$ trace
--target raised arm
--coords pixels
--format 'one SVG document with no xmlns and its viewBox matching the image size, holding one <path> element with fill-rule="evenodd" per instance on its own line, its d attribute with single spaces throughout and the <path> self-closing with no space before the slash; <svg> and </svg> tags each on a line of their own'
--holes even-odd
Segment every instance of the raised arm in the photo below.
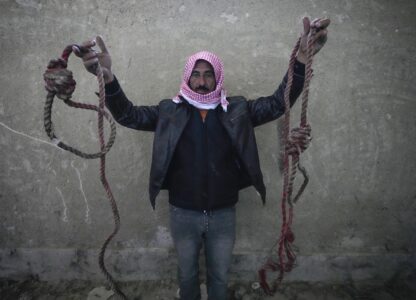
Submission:
<svg viewBox="0 0 416 300">
<path fill-rule="evenodd" d="M 274 120 L 278 118 L 283 114 L 285 110 L 284 99 L 284 91 L 286 86 L 287 80 L 287 72 L 281 83 L 276 91 L 272 95 L 265 97 L 261 97 L 255 100 L 248 100 L 248 109 L 249 113 L 253 126 L 258 126 Z M 302 91 L 304 80 L 305 68 L 304 64 L 297 61 L 296 60 L 295 65 L 294 76 L 290 93 L 290 102 L 292 106 Z"/>
<path fill-rule="evenodd" d="M 312 40 L 313 54 L 317 54 L 327 41 L 327 28 L 330 24 L 330 20 L 325 18 L 319 18 L 310 22 L 309 18 L 305 17 L 303 20 L 303 32 L 301 37 L 300 46 L 296 57 L 297 59 L 294 68 L 294 76 L 290 94 L 290 105 L 292 106 L 301 93 L 303 86 L 305 74 L 305 64 L 307 61 L 307 40 L 311 33 L 311 28 L 316 29 L 312 32 L 317 32 L 311 36 Z M 287 81 L 287 73 L 278 88 L 271 96 L 259 98 L 248 102 L 248 108 L 253 126 L 257 126 L 276 119 L 282 115 L 285 111 L 284 98 L 284 92 Z"/>
<path fill-rule="evenodd" d="M 90 40 L 85 42 L 79 46 L 74 46 L 73 51 L 78 57 L 82 58 L 85 67 L 87 71 L 95 75 L 96 75 L 97 63 L 100 63 L 104 76 L 106 96 L 106 105 L 112 114 L 115 120 L 122 125 L 131 128 L 139 130 L 154 131 L 157 123 L 159 112 L 158 106 L 135 106 L 128 100 L 111 70 L 112 62 L 109 52 L 101 36 L 97 36 L 95 40 Z M 101 51 L 99 52 L 92 48 L 97 44 Z"/>
<path fill-rule="evenodd" d="M 133 129 L 149 131 L 155 131 L 159 113 L 159 106 L 134 106 L 128 99 L 121 88 L 115 75 L 113 81 L 105 86 L 106 94 L 106 106 L 111 112 L 115 120 L 122 125 Z"/>
</svg>

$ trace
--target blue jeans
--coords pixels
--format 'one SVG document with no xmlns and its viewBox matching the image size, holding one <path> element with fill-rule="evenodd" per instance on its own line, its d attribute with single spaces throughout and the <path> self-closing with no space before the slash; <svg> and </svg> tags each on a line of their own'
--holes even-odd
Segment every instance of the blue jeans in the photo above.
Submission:
<svg viewBox="0 0 416 300">
<path fill-rule="evenodd" d="M 180 290 L 180 300 L 197 300 L 201 299 L 199 280 L 199 255 L 201 247 L 204 244 L 207 273 L 207 291 L 209 300 L 227 300 L 227 290 L 228 274 L 231 263 L 232 253 L 235 240 L 235 207 L 228 208 L 211 211 L 195 211 L 180 208 L 170 205 L 170 222 L 171 232 L 178 258 L 178 275 Z"/>
</svg>

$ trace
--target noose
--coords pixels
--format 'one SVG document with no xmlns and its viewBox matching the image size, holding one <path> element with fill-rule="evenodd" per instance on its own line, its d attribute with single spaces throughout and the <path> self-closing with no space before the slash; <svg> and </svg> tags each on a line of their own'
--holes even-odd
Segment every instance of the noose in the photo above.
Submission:
<svg viewBox="0 0 416 300">
<path fill-rule="evenodd" d="M 285 146 L 283 161 L 284 167 L 283 176 L 284 178 L 281 204 L 282 222 L 280 236 L 277 242 L 272 248 L 272 252 L 266 262 L 258 272 L 260 285 L 267 295 L 273 295 L 284 278 L 284 273 L 291 271 L 295 265 L 296 259 L 296 254 L 293 248 L 293 244 L 295 237 L 291 227 L 293 220 L 293 207 L 304 191 L 309 181 L 309 179 L 305 168 L 301 166 L 299 159 L 300 154 L 308 147 L 311 140 L 311 128 L 307 121 L 307 111 L 309 91 L 309 84 L 312 77 L 313 43 L 314 37 L 318 30 L 312 27 L 307 39 L 307 61 L 305 65 L 305 75 L 304 86 L 302 94 L 302 102 L 300 126 L 290 130 L 290 93 L 292 85 L 294 73 L 294 66 L 296 59 L 296 55 L 301 43 L 301 38 L 299 38 L 293 49 L 290 57 L 286 87 L 284 93 L 285 110 L 284 117 L 283 140 Z M 296 177 L 297 168 L 303 176 L 303 183 L 294 197 L 292 197 L 294 181 Z M 267 271 L 274 272 L 279 272 L 278 276 L 273 282 L 271 288 L 267 281 Z M 274 259 L 275 252 L 277 252 L 278 260 Z"/>
<path fill-rule="evenodd" d="M 48 65 L 44 75 L 45 87 L 48 92 L 46 99 L 44 110 L 44 122 L 45 130 L 50 139 L 59 147 L 85 159 L 91 159 L 100 158 L 100 179 L 109 199 L 114 218 L 114 227 L 113 231 L 104 242 L 99 253 L 99 266 L 106 278 L 112 290 L 122 299 L 127 299 L 126 295 L 120 289 L 112 276 L 106 268 L 104 261 L 104 256 L 107 246 L 117 233 L 120 227 L 120 218 L 117 206 L 105 174 L 105 156 L 112 146 L 114 142 L 116 134 L 116 126 L 114 121 L 109 114 L 104 110 L 105 98 L 105 91 L 103 73 L 100 65 L 97 64 L 96 72 L 99 89 L 99 106 L 77 102 L 70 100 L 75 89 L 76 83 L 72 76 L 72 72 L 67 69 L 68 58 L 72 51 L 72 45 L 68 45 L 64 50 L 60 58 L 51 60 Z M 59 140 L 55 134 L 51 117 L 52 106 L 55 95 L 70 107 L 97 111 L 98 115 L 98 125 L 100 148 L 100 152 L 89 154 L 72 147 Z M 105 144 L 103 121 L 104 117 L 109 122 L 111 131 L 107 144 Z"/>
</svg>

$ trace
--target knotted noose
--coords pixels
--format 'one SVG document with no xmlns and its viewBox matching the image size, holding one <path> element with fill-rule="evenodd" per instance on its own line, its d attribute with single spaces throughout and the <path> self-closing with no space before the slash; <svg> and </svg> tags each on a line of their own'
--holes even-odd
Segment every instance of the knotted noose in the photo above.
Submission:
<svg viewBox="0 0 416 300">
<path fill-rule="evenodd" d="M 293 219 L 293 206 L 297 201 L 304 191 L 309 181 L 306 169 L 300 165 L 299 158 L 300 154 L 309 146 L 311 139 L 311 128 L 307 120 L 307 110 L 309 90 L 309 84 L 312 77 L 313 43 L 313 39 L 317 31 L 312 27 L 307 39 L 307 61 L 305 65 L 305 75 L 304 86 L 302 94 L 302 102 L 300 126 L 290 130 L 290 93 L 292 85 L 294 72 L 294 66 L 296 59 L 296 55 L 301 43 L 301 38 L 299 38 L 291 54 L 288 71 L 287 81 L 284 93 L 284 98 L 285 106 L 283 136 L 284 146 L 284 156 L 283 160 L 284 166 L 283 176 L 284 178 L 281 204 L 282 222 L 280 237 L 272 249 L 272 253 L 265 263 L 258 272 L 260 284 L 266 294 L 273 295 L 284 278 L 284 273 L 292 270 L 295 265 L 296 259 L 296 255 L 293 248 L 293 244 L 295 237 L 291 227 Z M 303 183 L 294 197 L 292 197 L 294 181 L 296 177 L 297 168 L 303 176 Z M 267 281 L 267 271 L 274 272 L 280 272 L 271 287 Z M 276 250 L 278 259 L 273 258 Z"/>
<path fill-rule="evenodd" d="M 51 60 L 48 65 L 44 75 L 45 87 L 48 92 L 46 99 L 44 111 L 44 124 L 46 133 L 57 146 L 63 149 L 71 152 L 85 159 L 91 159 L 100 158 L 100 179 L 110 202 L 114 218 L 114 227 L 113 231 L 107 238 L 100 249 L 99 256 L 99 266 L 106 278 L 112 290 L 122 299 L 128 299 L 117 285 L 110 273 L 106 269 L 104 261 L 104 256 L 107 246 L 117 233 L 120 227 L 120 218 L 117 206 L 105 174 L 105 156 L 112 146 L 114 142 L 116 134 L 116 125 L 109 113 L 104 110 L 105 98 L 105 93 L 103 73 L 100 65 L 96 64 L 96 71 L 99 89 L 99 106 L 71 101 L 72 93 L 74 92 L 76 84 L 71 71 L 67 69 L 68 58 L 72 51 L 72 45 L 68 45 L 64 50 L 60 58 Z M 98 114 L 98 125 L 100 148 L 100 152 L 89 154 L 81 151 L 70 146 L 59 140 L 55 134 L 51 117 L 52 106 L 55 95 L 66 104 L 72 107 L 96 111 Z M 103 121 L 103 117 L 109 122 L 111 130 L 107 144 L 105 144 Z M 81 49 L 83 48 L 75 45 Z"/>
</svg>

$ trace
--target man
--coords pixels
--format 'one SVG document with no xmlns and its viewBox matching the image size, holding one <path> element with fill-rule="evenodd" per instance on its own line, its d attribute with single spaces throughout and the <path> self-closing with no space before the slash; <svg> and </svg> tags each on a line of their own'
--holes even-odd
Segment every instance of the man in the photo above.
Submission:
<svg viewBox="0 0 416 300">
<path fill-rule="evenodd" d="M 182 82 L 178 96 L 164 100 L 154 106 L 135 106 L 127 99 L 111 69 L 111 58 L 101 37 L 97 37 L 96 41 L 102 52 L 94 52 L 95 41 L 85 42 L 81 48 L 73 47 L 74 52 L 83 59 L 86 69 L 95 74 L 95 64 L 100 61 L 106 84 L 106 104 L 117 122 L 124 126 L 135 129 L 155 132 L 149 188 L 151 205 L 155 208 L 155 198 L 161 189 L 167 189 L 169 193 L 171 232 L 178 257 L 178 276 L 180 287 L 180 298 L 184 300 L 200 299 L 198 256 L 201 248 L 204 244 L 207 272 L 207 290 L 209 299 L 214 300 L 226 299 L 228 275 L 235 238 L 235 207 L 240 189 L 253 185 L 260 194 L 264 204 L 266 192 L 261 173 L 257 148 L 253 128 L 276 119 L 284 113 L 283 93 L 286 83 L 286 75 L 276 92 L 270 96 L 248 101 L 242 97 L 227 97 L 223 85 L 224 78 L 222 61 L 214 54 L 206 51 L 199 52 L 191 56 L 186 63 Z M 314 53 L 318 52 L 326 42 L 329 19 L 316 19 L 311 24 L 308 18 L 304 18 L 304 31 L 295 66 L 294 79 L 290 95 L 290 101 L 292 105 L 301 92 L 304 78 L 304 64 L 306 60 L 306 39 L 311 27 L 317 28 L 318 32 L 314 38 Z"/>
</svg>

